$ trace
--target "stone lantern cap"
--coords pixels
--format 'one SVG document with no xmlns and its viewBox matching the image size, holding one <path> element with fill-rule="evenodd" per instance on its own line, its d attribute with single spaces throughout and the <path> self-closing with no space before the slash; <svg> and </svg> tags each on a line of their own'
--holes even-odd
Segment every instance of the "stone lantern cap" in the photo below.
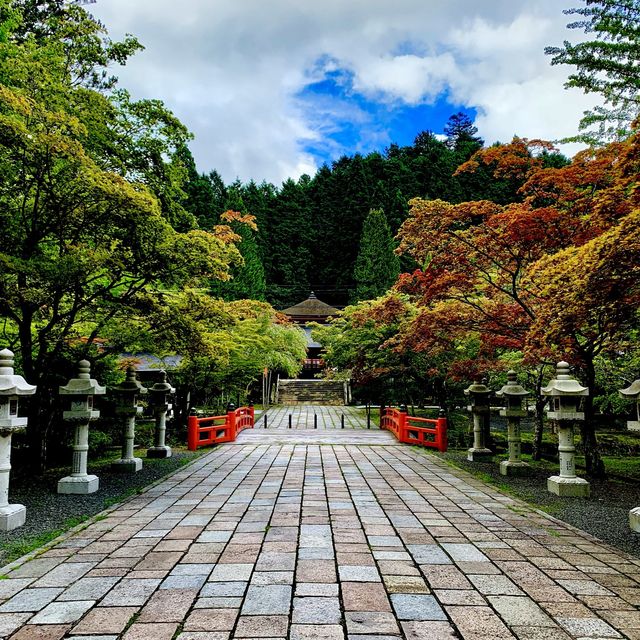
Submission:
<svg viewBox="0 0 640 640">
<path fill-rule="evenodd" d="M 552 397 L 575 396 L 589 396 L 589 389 L 580 385 L 578 381 L 573 378 L 570 374 L 570 366 L 566 361 L 562 361 L 557 364 L 556 374 L 556 378 L 549 381 L 548 385 L 541 390 L 543 395 Z"/>
<path fill-rule="evenodd" d="M 501 398 L 503 397 L 507 399 L 513 398 L 517 399 L 520 398 L 524 398 L 530 395 L 530 393 L 517 383 L 517 375 L 515 371 L 511 370 L 507 374 L 507 384 L 503 386 L 500 390 L 496 392 L 496 396 Z"/>
<path fill-rule="evenodd" d="M 636 379 L 630 386 L 624 389 L 619 390 L 619 394 L 621 398 L 628 399 L 634 399 L 640 400 L 640 379 Z"/>
<path fill-rule="evenodd" d="M 157 382 L 152 386 L 148 389 L 150 393 L 159 395 L 163 394 L 167 395 L 171 395 L 175 393 L 175 389 L 167 381 L 167 375 L 165 371 L 161 369 L 160 373 L 161 381 Z"/>
<path fill-rule="evenodd" d="M 142 395 L 147 393 L 147 388 L 143 386 L 137 378 L 135 368 L 131 366 L 127 368 L 125 380 L 114 388 L 117 393 L 124 394 L 140 394 Z"/>
<path fill-rule="evenodd" d="M 82 360 L 78 362 L 78 377 L 70 379 L 67 384 L 59 386 L 59 395 L 70 395 L 83 396 L 100 395 L 105 394 L 106 388 L 98 384 L 98 382 L 90 377 L 90 363 L 86 360 Z"/>
<path fill-rule="evenodd" d="M 4 349 L 0 351 L 0 396 L 26 396 L 35 394 L 37 386 L 28 384 L 22 376 L 14 374 L 14 353 L 8 349 Z"/>
<path fill-rule="evenodd" d="M 463 394 L 472 396 L 489 395 L 492 393 L 491 389 L 486 386 L 483 381 L 476 380 L 466 389 L 465 389 Z"/>
</svg>

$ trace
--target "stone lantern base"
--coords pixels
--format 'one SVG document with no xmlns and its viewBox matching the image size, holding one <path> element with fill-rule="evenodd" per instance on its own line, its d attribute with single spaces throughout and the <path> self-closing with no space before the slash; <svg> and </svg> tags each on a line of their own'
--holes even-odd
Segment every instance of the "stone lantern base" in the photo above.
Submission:
<svg viewBox="0 0 640 640">
<path fill-rule="evenodd" d="M 490 449 L 484 448 L 469 448 L 467 454 L 467 460 L 473 462 L 492 462 L 494 453 Z"/>
<path fill-rule="evenodd" d="M 25 506 L 18 504 L 11 504 L 0 507 L 0 531 L 9 531 L 24 525 L 26 520 L 26 510 Z"/>
<path fill-rule="evenodd" d="M 640 533 L 640 507 L 632 509 L 629 513 L 629 524 L 632 531 Z"/>
<path fill-rule="evenodd" d="M 628 421 L 627 424 L 627 429 L 630 431 L 640 431 L 640 421 Z"/>
<path fill-rule="evenodd" d="M 579 477 L 569 478 L 558 476 L 552 476 L 547 479 L 547 487 L 549 492 L 562 497 L 590 497 L 590 486 L 589 482 Z"/>
<path fill-rule="evenodd" d="M 157 446 L 152 447 L 147 450 L 147 458 L 168 458 L 172 456 L 172 451 L 171 447 L 166 445 L 162 446 Z"/>
<path fill-rule="evenodd" d="M 112 462 L 111 466 L 111 470 L 115 472 L 126 473 L 135 473 L 141 470 L 143 465 L 142 459 L 133 457 L 135 458 L 123 459 L 119 459 Z"/>
<path fill-rule="evenodd" d="M 93 493 L 97 491 L 99 487 L 99 478 L 94 475 L 87 475 L 79 477 L 68 476 L 63 478 L 58 481 L 58 485 L 57 492 L 60 494 L 70 494 L 85 495 Z"/>
<path fill-rule="evenodd" d="M 516 462 L 507 460 L 505 460 L 500 463 L 500 471 L 501 475 L 508 476 L 524 476 L 528 474 L 530 470 L 530 465 L 525 462 L 521 461 Z"/>
</svg>

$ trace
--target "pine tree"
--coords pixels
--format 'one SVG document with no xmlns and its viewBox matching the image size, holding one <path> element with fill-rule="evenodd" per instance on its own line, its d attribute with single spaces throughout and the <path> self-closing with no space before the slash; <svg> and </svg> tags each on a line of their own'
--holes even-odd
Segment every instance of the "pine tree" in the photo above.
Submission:
<svg viewBox="0 0 640 640">
<path fill-rule="evenodd" d="M 376 298 L 384 294 L 395 282 L 399 274 L 400 269 L 398 256 L 394 252 L 395 246 L 388 222 L 383 211 L 379 209 L 372 209 L 364 221 L 359 250 L 355 265 L 354 276 L 356 287 L 353 302 Z"/>
<path fill-rule="evenodd" d="M 552 56 L 551 64 L 568 64 L 576 67 L 565 86 L 581 88 L 585 93 L 598 93 L 604 98 L 604 104 L 586 112 L 579 126 L 585 133 L 577 138 L 592 143 L 601 143 L 611 140 L 625 138 L 629 133 L 631 123 L 640 115 L 640 67 L 638 63 L 640 47 L 640 3 L 636 0 L 583 0 L 585 7 L 564 10 L 564 14 L 580 16 L 577 20 L 567 25 L 569 29 L 581 29 L 587 34 L 593 34 L 596 38 L 575 44 L 565 41 L 562 47 L 546 47 L 545 53 Z"/>
</svg>

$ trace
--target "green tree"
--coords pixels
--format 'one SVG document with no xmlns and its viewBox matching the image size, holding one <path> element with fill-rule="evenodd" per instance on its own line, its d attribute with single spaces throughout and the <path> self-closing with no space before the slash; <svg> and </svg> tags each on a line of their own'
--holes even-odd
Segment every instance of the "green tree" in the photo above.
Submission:
<svg viewBox="0 0 640 640">
<path fill-rule="evenodd" d="M 33 448 L 31 458 L 36 468 L 46 455 L 47 436 L 55 414 L 50 405 L 57 397 L 53 390 L 68 373 L 67 359 L 87 354 L 106 325 L 144 306 L 150 287 L 186 285 L 202 276 L 226 278 L 228 263 L 238 255 L 234 246 L 215 234 L 192 230 L 179 234 L 171 225 L 171 210 L 164 208 L 174 198 L 166 191 L 179 185 L 154 180 L 153 170 L 141 166 L 141 159 L 162 161 L 163 151 L 174 147 L 174 133 L 187 130 L 156 101 L 132 102 L 124 94 L 109 94 L 101 80 L 106 66 L 126 60 L 126 54 L 137 50 L 135 43 L 120 46 L 107 39 L 104 29 L 75 4 L 50 19 L 39 40 L 27 34 L 24 39 L 10 37 L 15 24 L 21 25 L 19 12 L 9 13 L 7 0 L 0 0 L 0 15 L 7 16 L 0 29 L 7 36 L 0 39 L 0 223 L 4 241 L 0 250 L 0 315 L 4 320 L 4 337 L 17 352 L 26 379 L 40 386 L 30 411 L 29 436 Z M 124 123 L 136 124 L 132 131 Z"/>
<path fill-rule="evenodd" d="M 399 258 L 395 253 L 395 245 L 384 212 L 378 209 L 372 209 L 365 220 L 363 226 L 358 255 L 355 262 L 354 277 L 356 288 L 354 295 L 354 302 L 357 301 L 376 298 L 384 294 L 395 282 L 400 272 Z"/>
<path fill-rule="evenodd" d="M 629 134 L 631 124 L 640 114 L 640 67 L 637 62 L 640 57 L 640 3 L 636 0 L 582 0 L 585 6 L 564 10 L 565 14 L 579 17 L 567 25 L 569 29 L 579 29 L 596 38 L 575 44 L 565 41 L 562 47 L 547 47 L 544 52 L 552 56 L 552 64 L 568 64 L 576 67 L 576 71 L 570 74 L 566 88 L 578 87 L 587 93 L 600 94 L 604 99 L 604 105 L 586 112 L 580 123 L 580 128 L 585 133 L 577 138 L 593 143 L 602 143 L 606 141 L 624 138 Z"/>
</svg>

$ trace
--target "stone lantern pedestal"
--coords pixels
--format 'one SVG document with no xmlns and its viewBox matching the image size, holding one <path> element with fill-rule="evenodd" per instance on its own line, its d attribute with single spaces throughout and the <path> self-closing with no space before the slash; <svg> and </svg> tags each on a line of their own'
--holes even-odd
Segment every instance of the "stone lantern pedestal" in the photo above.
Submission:
<svg viewBox="0 0 640 640">
<path fill-rule="evenodd" d="M 147 450 L 147 457 L 152 458 L 167 458 L 172 456 L 172 451 L 170 447 L 165 444 L 166 428 L 166 417 L 169 406 L 167 401 L 171 395 L 175 394 L 175 390 L 166 380 L 166 373 L 164 370 L 160 372 L 161 376 L 161 381 L 156 383 L 149 388 L 150 399 L 154 411 L 155 421 L 154 446 Z"/>
<path fill-rule="evenodd" d="M 25 428 L 27 424 L 27 418 L 18 418 L 18 401 L 20 396 L 33 395 L 36 391 L 36 386 L 27 384 L 23 377 L 14 374 L 14 353 L 7 349 L 0 351 L 0 531 L 8 531 L 22 526 L 26 519 L 26 508 L 19 504 L 9 504 L 8 497 L 9 489 L 11 442 L 13 432 Z"/>
<path fill-rule="evenodd" d="M 142 469 L 142 460 L 134 456 L 135 425 L 136 417 L 139 413 L 138 396 L 148 392 L 137 379 L 134 367 L 128 367 L 125 382 L 123 382 L 113 389 L 116 395 L 116 414 L 122 418 L 123 424 L 123 438 L 122 457 L 112 463 L 111 467 L 113 471 L 125 473 L 136 473 Z"/>
<path fill-rule="evenodd" d="M 629 511 L 629 524 L 631 529 L 635 532 L 640 533 L 640 507 L 637 507 Z"/>
<path fill-rule="evenodd" d="M 467 409 L 471 411 L 473 420 L 473 446 L 468 450 L 467 459 L 474 462 L 482 461 L 491 462 L 494 453 L 487 447 L 485 437 L 485 422 L 490 415 L 490 404 L 489 399 L 492 393 L 490 389 L 480 381 L 476 381 L 463 392 L 469 396 L 471 404 Z"/>
<path fill-rule="evenodd" d="M 588 396 L 589 392 L 588 388 L 582 387 L 576 380 L 571 377 L 569 364 L 561 361 L 557 366 L 556 378 L 550 381 L 546 388 L 542 388 L 542 393 L 549 398 L 550 405 L 547 411 L 547 417 L 557 425 L 559 444 L 560 474 L 547 479 L 547 485 L 548 491 L 557 495 L 565 497 L 590 497 L 590 486 L 587 481 L 576 476 L 575 465 L 574 423 L 584 420 L 584 413 L 577 411 L 582 397 Z"/>
<path fill-rule="evenodd" d="M 63 412 L 63 419 L 74 425 L 74 437 L 72 471 L 71 475 L 58 480 L 58 494 L 77 494 L 84 495 L 96 492 L 100 486 L 98 476 L 87 474 L 87 465 L 89 424 L 100 416 L 100 412 L 93 408 L 93 396 L 105 394 L 105 388 L 98 385 L 97 380 L 90 378 L 90 362 L 83 360 L 78 363 L 78 377 L 70 379 L 67 385 L 59 387 L 59 395 L 71 397 L 71 409 Z"/>
<path fill-rule="evenodd" d="M 619 390 L 620 397 L 627 400 L 635 400 L 636 406 L 636 420 L 631 420 L 627 422 L 627 429 L 631 431 L 640 431 L 640 379 L 637 379 L 627 388 Z"/>
<path fill-rule="evenodd" d="M 527 411 L 522 408 L 523 400 L 531 394 L 518 384 L 516 372 L 511 370 L 507 374 L 507 383 L 496 395 L 505 399 L 506 407 L 500 411 L 500 415 L 507 418 L 508 424 L 508 439 L 509 459 L 500 463 L 500 474 L 508 476 L 525 476 L 530 468 L 528 464 L 521 460 L 521 438 L 520 425 L 521 419 L 527 415 Z"/>
</svg>

